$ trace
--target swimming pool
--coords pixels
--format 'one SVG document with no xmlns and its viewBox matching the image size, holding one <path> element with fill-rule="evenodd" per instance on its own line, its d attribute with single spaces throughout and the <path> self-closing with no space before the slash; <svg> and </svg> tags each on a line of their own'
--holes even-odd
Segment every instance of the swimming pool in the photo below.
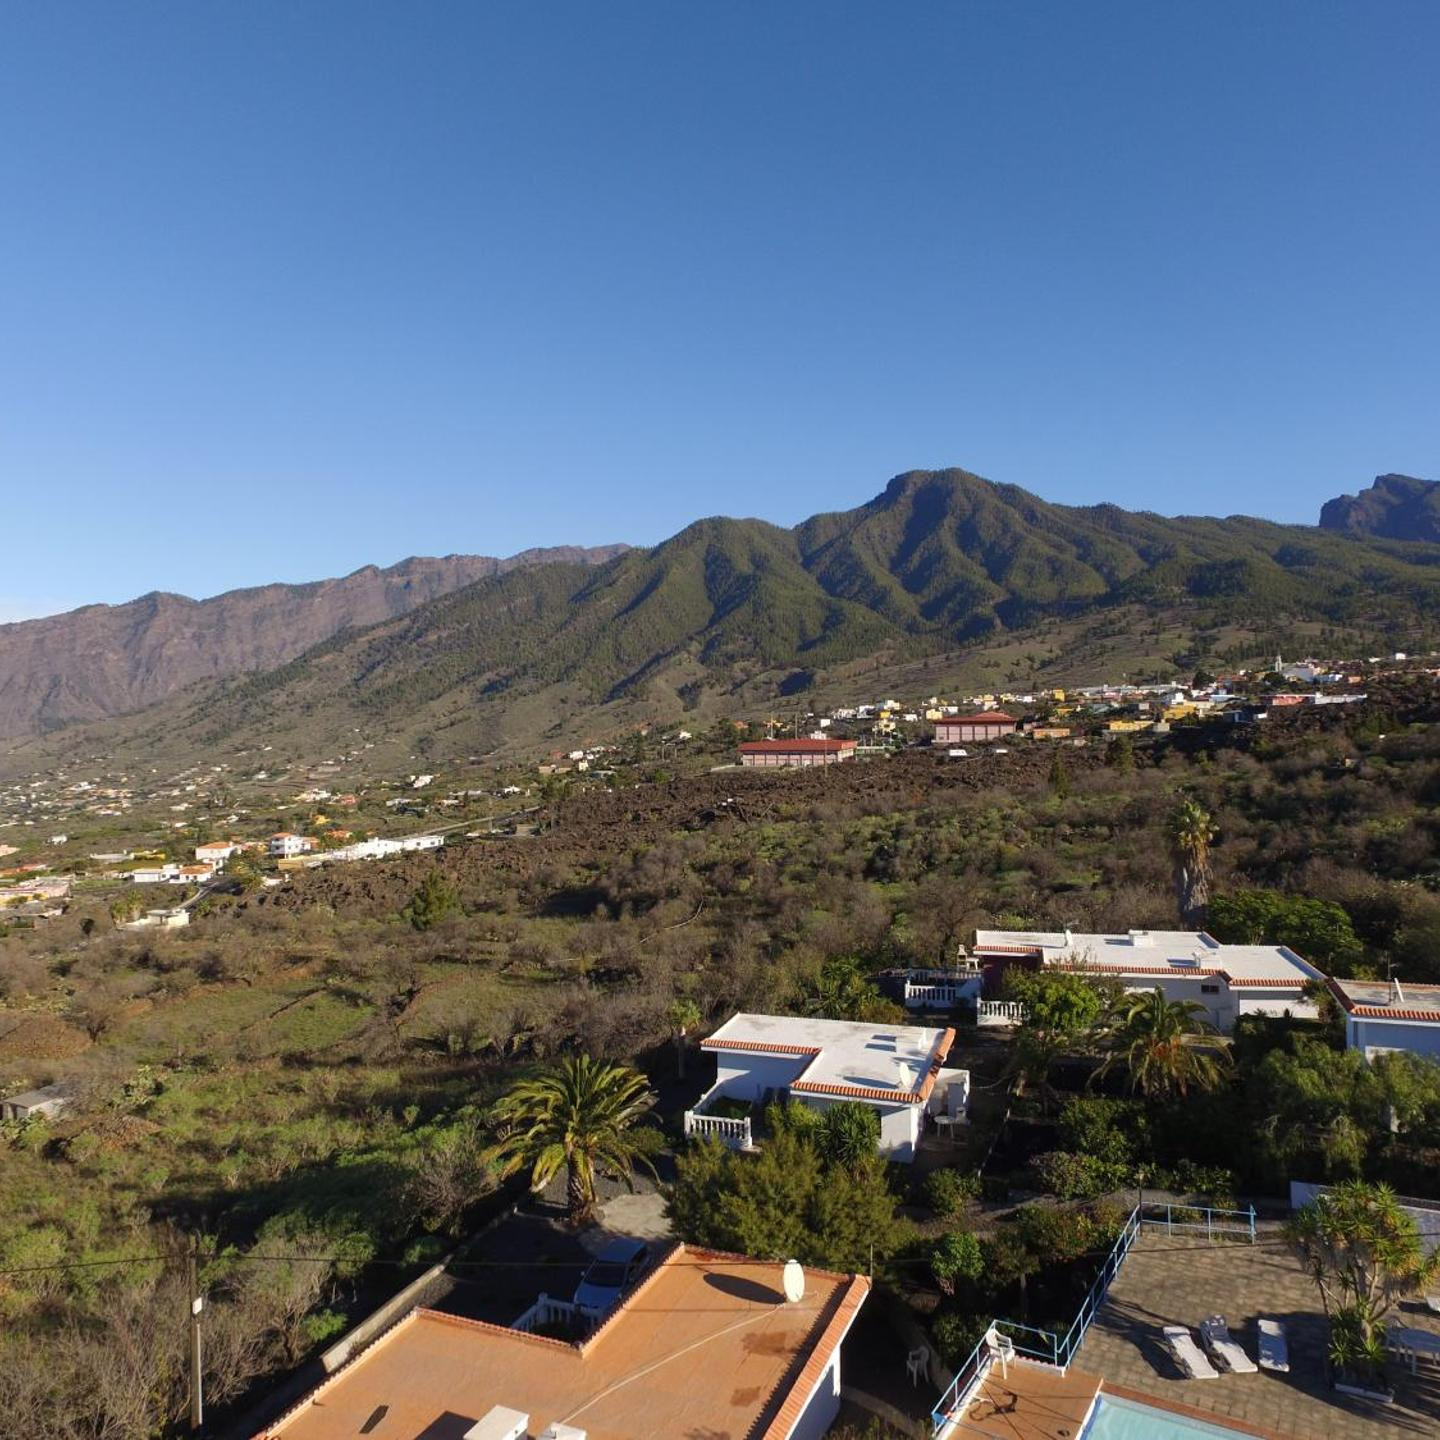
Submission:
<svg viewBox="0 0 1440 1440">
<path fill-rule="evenodd" d="M 1234 1440 L 1245 1433 L 1231 1428 L 1192 1419 L 1155 1406 L 1120 1399 L 1101 1392 L 1080 1440 Z"/>
</svg>

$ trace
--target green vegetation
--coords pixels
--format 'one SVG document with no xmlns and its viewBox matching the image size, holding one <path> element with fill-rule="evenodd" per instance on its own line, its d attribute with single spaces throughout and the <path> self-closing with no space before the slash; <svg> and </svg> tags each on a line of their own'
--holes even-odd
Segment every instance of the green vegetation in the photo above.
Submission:
<svg viewBox="0 0 1440 1440">
<path fill-rule="evenodd" d="M 401 913 L 416 930 L 423 931 L 461 913 L 460 895 L 438 870 L 430 870 L 425 876 L 410 902 Z"/>
<path fill-rule="evenodd" d="M 893 1255 L 908 1239 L 908 1226 L 896 1214 L 896 1198 L 871 1138 L 868 1153 L 828 1153 L 826 1127 L 811 1124 L 808 1110 L 798 1115 L 772 1110 L 768 1121 L 771 1133 L 758 1155 L 739 1155 L 710 1140 L 691 1145 L 678 1159 L 676 1181 L 669 1201 L 669 1214 L 680 1237 L 725 1251 L 775 1259 L 797 1258 L 804 1263 L 833 1269 L 866 1271 Z"/>
<path fill-rule="evenodd" d="M 299 873 L 282 886 L 221 897 L 182 931 L 117 932 L 100 903 L 0 940 L 0 1080 L 6 1093 L 66 1077 L 80 1088 L 73 1110 L 54 1122 L 0 1127 L 0 1406 L 47 1396 L 60 1440 L 91 1440 L 81 1425 L 99 1410 L 113 1435 L 163 1433 L 184 1407 L 180 1284 L 191 1235 L 212 1272 L 213 1392 L 238 1397 L 394 1288 L 488 1214 L 500 1182 L 494 1148 L 516 1124 L 504 1155 L 533 1174 L 527 1126 L 495 1104 L 566 1057 L 642 1070 L 665 1095 L 664 1124 L 625 1131 L 648 1154 L 706 1078 L 674 1086 L 677 1050 L 739 1009 L 888 1018 L 896 1013 L 877 983 L 883 970 L 949 960 L 972 926 L 1093 930 L 1173 927 L 1178 921 L 1167 818 L 1184 799 L 1210 815 L 1216 926 L 1230 916 L 1267 927 L 1273 915 L 1346 953 L 1334 911 L 1287 903 L 1315 896 L 1340 910 L 1359 946 L 1356 973 L 1394 971 L 1404 981 L 1440 980 L 1439 732 L 1429 691 L 1396 692 L 1381 715 L 1372 706 L 1244 731 L 1181 733 L 1132 744 L 1129 766 L 1093 746 L 1066 752 L 1068 794 L 1051 784 L 1052 752 L 1020 742 L 982 767 L 940 764 L 928 755 L 761 776 L 730 771 L 611 791 L 589 779 L 533 816 L 535 834 L 447 845 L 444 854 Z M 1382 1181 L 1407 1194 L 1434 1194 L 1440 1119 L 1437 1067 L 1398 1056 L 1367 1064 L 1338 1048 L 1333 1030 L 1287 1019 L 1244 1021 L 1217 1089 L 1186 1081 L 1131 1085 L 1131 1046 L 1103 1049 L 1114 991 L 1083 973 L 1012 978 L 1010 993 L 1030 1008 L 1017 1039 L 1013 1119 L 979 1183 L 971 1176 L 927 1181 L 923 1234 L 912 1239 L 895 1220 L 902 1190 L 864 1156 L 859 1121 L 782 1118 L 760 1156 L 691 1147 L 672 1203 L 683 1232 L 714 1245 L 869 1269 L 905 1293 L 918 1286 L 947 1356 L 995 1312 L 1067 1325 L 1114 1228 L 1100 1194 L 1139 1183 L 1203 1196 L 1278 1194 L 1291 1176 Z M 317 1290 L 246 1280 L 281 1225 L 322 1261 Z M 978 1279 L 958 1267 L 942 1292 L 929 1256 L 943 1233 L 974 1231 L 985 1250 Z M 988 1228 L 985 1199 L 1038 1187 L 1078 1201 L 1082 1220 L 1043 1202 Z M 109 1357 L 144 1354 L 156 1384 L 137 1401 L 128 1387 L 106 1390 Z M 415 928 L 416 896 L 454 897 L 426 928 Z M 362 800 L 360 824 L 390 814 L 385 794 Z M 697 770 L 735 733 L 705 731 Z M 91 1261 L 160 1254 L 160 1261 L 104 1268 Z"/>
<path fill-rule="evenodd" d="M 1101 1079 L 1117 1066 L 1124 1067 L 1129 1089 L 1154 1100 L 1186 1095 L 1191 1090 L 1216 1090 L 1229 1069 L 1227 1044 L 1204 1017 L 1204 1007 L 1197 1002 L 1167 1000 L 1159 987 L 1151 991 L 1127 994 L 1112 1007 L 1100 1041 L 1107 1053 L 1095 1076 Z"/>
<path fill-rule="evenodd" d="M 1343 978 L 1354 975 L 1364 963 L 1364 949 L 1344 908 L 1330 900 L 1261 889 L 1246 889 L 1215 897 L 1209 908 L 1208 929 L 1217 939 L 1229 943 L 1286 945 L 1332 975 Z"/>
<path fill-rule="evenodd" d="M 1414 1218 L 1404 1210 L 1388 1187 L 1349 1181 L 1313 1199 L 1289 1221 L 1285 1230 L 1301 1261 L 1317 1285 L 1330 1326 L 1329 1351 L 1331 1364 L 1342 1378 L 1376 1391 L 1383 1389 L 1386 1352 L 1384 1325 L 1400 1298 L 1424 1292 L 1440 1272 L 1440 1252 L 1427 1255 Z"/>
<path fill-rule="evenodd" d="M 374 627 L 339 634 L 276 669 L 215 683 L 134 719 L 109 724 L 152 764 L 155 740 L 199 753 L 237 737 L 286 740 L 313 757 L 361 729 L 403 735 L 436 754 L 463 755 L 521 734 L 529 741 L 565 723 L 564 708 L 624 707 L 636 719 L 715 711 L 717 699 L 749 686 L 760 705 L 795 687 L 816 692 L 860 663 L 918 667 L 963 650 L 976 683 L 989 684 L 1014 670 L 1021 685 L 1087 654 L 1124 652 L 1132 678 L 1145 666 L 1171 677 L 1194 670 L 1197 657 L 1224 659 L 1223 635 L 1243 636 L 1248 657 L 1323 629 L 1346 634 L 1355 649 L 1388 640 L 1416 651 L 1433 647 L 1440 604 L 1440 546 L 1354 538 L 1249 519 L 1165 518 L 1112 507 L 1065 507 L 958 470 L 902 474 L 869 504 L 783 529 L 757 520 L 702 519 L 654 548 L 629 551 L 597 566 L 560 562 L 491 576 Z"/>
<path fill-rule="evenodd" d="M 1216 832 L 1210 816 L 1194 799 L 1184 799 L 1169 817 L 1169 831 L 1175 867 L 1175 880 L 1180 918 L 1187 924 L 1201 924 L 1205 919 L 1209 904 L 1212 882 L 1210 851 Z"/>
<path fill-rule="evenodd" d="M 566 1173 L 567 1212 L 570 1223 L 577 1226 L 593 1219 L 597 1200 L 595 1185 L 597 1170 L 630 1185 L 634 1163 L 649 1164 L 634 1129 L 654 1103 L 644 1076 L 624 1066 L 600 1062 L 584 1054 L 564 1057 L 551 1071 L 518 1083 L 495 1105 L 492 1118 L 501 1135 L 490 1155 L 502 1175 L 528 1168 L 533 1189 L 541 1190 L 563 1169 Z"/>
</svg>

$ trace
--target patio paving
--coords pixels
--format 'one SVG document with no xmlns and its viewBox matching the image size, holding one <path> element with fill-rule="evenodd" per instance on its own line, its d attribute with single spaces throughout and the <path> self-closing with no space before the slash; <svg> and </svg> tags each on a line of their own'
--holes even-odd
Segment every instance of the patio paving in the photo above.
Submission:
<svg viewBox="0 0 1440 1440">
<path fill-rule="evenodd" d="M 1277 1234 L 1263 1232 L 1255 1245 L 1206 1241 L 1203 1237 L 1173 1237 L 1147 1228 L 1135 1242 L 1076 1358 L 1077 1366 L 1103 1376 L 1106 1384 L 1208 1412 L 1222 1422 L 1229 1418 L 1286 1440 L 1397 1440 L 1403 1436 L 1440 1436 L 1440 1369 L 1422 1366 L 1418 1377 L 1392 1361 L 1389 1378 L 1396 1391 L 1396 1404 L 1386 1405 L 1342 1396 L 1329 1389 L 1326 1371 L 1326 1325 L 1315 1286 Z M 1185 1380 L 1162 1343 L 1162 1326 L 1181 1323 L 1196 1331 L 1205 1317 L 1224 1314 L 1233 1333 L 1253 1359 L 1256 1352 L 1255 1318 L 1262 1315 L 1280 1320 L 1287 1329 L 1291 1373 L 1223 1374 L 1217 1379 Z M 1405 1305 L 1401 1314 L 1406 1325 L 1440 1332 L 1440 1318 L 1426 1314 L 1421 1306 Z"/>
</svg>

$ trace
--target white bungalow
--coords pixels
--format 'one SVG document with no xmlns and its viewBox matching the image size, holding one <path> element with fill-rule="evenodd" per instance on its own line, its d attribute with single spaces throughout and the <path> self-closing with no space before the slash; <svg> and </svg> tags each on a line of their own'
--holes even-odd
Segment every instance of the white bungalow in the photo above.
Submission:
<svg viewBox="0 0 1440 1440">
<path fill-rule="evenodd" d="M 1329 988 L 1345 1013 L 1346 1047 L 1363 1051 L 1367 1058 L 1396 1051 L 1404 1051 L 1440 1061 L 1440 985 L 1393 981 L 1329 980 Z"/>
<path fill-rule="evenodd" d="M 977 931 L 972 953 L 993 981 L 998 970 L 1011 963 L 1024 968 L 1064 968 L 1119 980 L 1128 992 L 1160 989 L 1169 1001 L 1194 1001 L 1204 1006 L 1211 1023 L 1228 1034 L 1242 1015 L 1289 1013 L 1297 1018 L 1317 1018 L 1319 1008 L 1302 995 L 1305 984 L 1324 980 L 1323 973 L 1286 946 L 1226 944 L 1201 931 L 1153 931 L 1136 929 L 1123 933 Z"/>
<path fill-rule="evenodd" d="M 880 1152 L 893 1161 L 913 1161 L 925 1115 L 944 1117 L 943 1124 L 963 1120 L 968 1110 L 970 1072 L 943 1066 L 955 1039 L 955 1030 L 739 1013 L 701 1043 L 701 1049 L 716 1056 L 717 1081 L 684 1120 L 686 1135 L 710 1135 L 735 1148 L 752 1148 L 751 1118 L 710 1113 L 721 1100 L 755 1104 L 770 1099 L 799 1101 L 819 1111 L 848 1100 L 873 1106 L 880 1113 Z"/>
</svg>

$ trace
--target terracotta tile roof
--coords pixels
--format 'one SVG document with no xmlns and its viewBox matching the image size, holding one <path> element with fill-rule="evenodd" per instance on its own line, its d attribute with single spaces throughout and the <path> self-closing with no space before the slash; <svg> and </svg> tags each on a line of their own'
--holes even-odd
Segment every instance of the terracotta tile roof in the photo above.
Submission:
<svg viewBox="0 0 1440 1440">
<path fill-rule="evenodd" d="M 1298 978 L 1242 978 L 1233 976 L 1226 972 L 1222 971 L 1229 984 L 1234 988 L 1254 987 L 1265 988 L 1287 988 L 1302 989 L 1308 981 Z"/>
<path fill-rule="evenodd" d="M 1389 1003 L 1370 1003 L 1350 997 L 1343 983 L 1329 977 L 1326 984 L 1338 1002 L 1348 1014 L 1357 1018 L 1432 1023 L 1440 1023 L 1440 985 L 1401 983 L 1401 1002 L 1399 1006 Z M 1421 1009 L 1403 1004 L 1407 990 L 1418 998 L 1423 997 L 1434 1001 L 1433 1008 Z M 1378 988 L 1379 982 L 1369 982 L 1370 988 Z"/>
<path fill-rule="evenodd" d="M 710 1037 L 701 1042 L 701 1049 L 720 1049 L 758 1053 L 774 1053 L 807 1056 L 817 1056 L 822 1053 L 821 1047 L 778 1042 L 759 1042 L 729 1039 L 721 1039 Z"/>
<path fill-rule="evenodd" d="M 780 1440 L 792 1431 L 866 1296 L 868 1280 L 806 1268 L 805 1296 L 792 1305 L 780 1293 L 782 1265 L 677 1245 L 598 1330 L 580 1345 L 423 1309 L 414 1310 L 263 1431 L 257 1440 L 351 1440 L 361 1432 L 377 1440 L 411 1440 L 444 1422 L 466 1428 L 497 1404 L 530 1413 L 532 1434 L 556 1419 L 582 1427 L 593 1440 L 649 1440 L 650 1436 L 727 1435 L 748 1440 Z"/>
<path fill-rule="evenodd" d="M 826 1370 L 835 1351 L 843 1340 L 869 1292 L 869 1280 L 854 1274 L 842 1295 L 830 1319 L 772 1421 L 759 1432 L 756 1440 L 787 1440 Z"/>
<path fill-rule="evenodd" d="M 1018 724 L 1018 719 L 1006 713 L 997 711 L 986 711 L 962 716 L 947 717 L 934 723 L 942 725 L 973 724 L 977 723 L 988 724 Z"/>
</svg>

